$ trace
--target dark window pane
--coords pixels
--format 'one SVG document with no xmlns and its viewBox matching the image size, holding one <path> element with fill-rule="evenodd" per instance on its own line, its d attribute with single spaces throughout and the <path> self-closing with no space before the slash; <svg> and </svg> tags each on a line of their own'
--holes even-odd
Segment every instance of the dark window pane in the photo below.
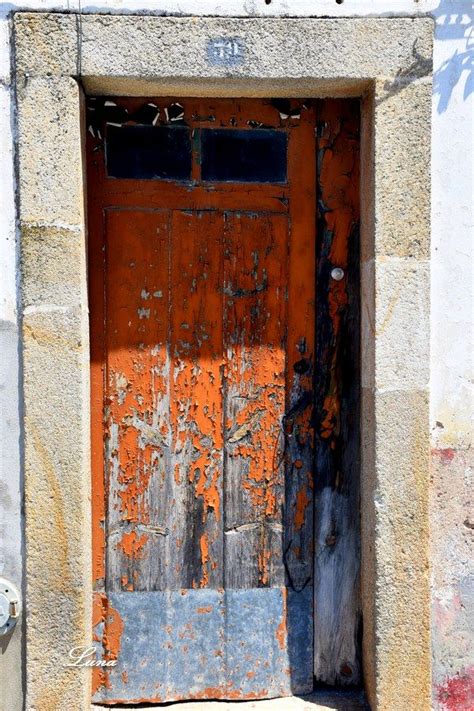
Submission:
<svg viewBox="0 0 474 711">
<path fill-rule="evenodd" d="M 111 177 L 141 179 L 151 179 L 155 178 L 181 180 L 191 180 L 191 142 L 189 129 L 185 126 L 158 126 L 125 126 L 121 127 L 107 126 L 106 149 L 107 175 Z"/>
<path fill-rule="evenodd" d="M 285 132 L 265 129 L 247 130 L 212 129 L 202 129 L 201 136 L 201 173 L 203 181 L 223 181 L 281 183 L 286 182 L 287 176 L 287 136 Z"/>
</svg>

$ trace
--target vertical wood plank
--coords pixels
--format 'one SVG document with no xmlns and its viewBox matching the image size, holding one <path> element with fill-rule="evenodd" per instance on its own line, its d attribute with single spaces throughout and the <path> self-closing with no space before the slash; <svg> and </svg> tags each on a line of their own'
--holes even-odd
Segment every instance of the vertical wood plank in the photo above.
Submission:
<svg viewBox="0 0 474 711">
<path fill-rule="evenodd" d="M 106 425 L 105 456 L 108 485 L 108 508 L 107 587 L 114 590 L 137 590 L 162 589 L 165 581 L 165 539 L 168 534 L 166 524 L 168 503 L 163 494 L 163 484 L 169 464 L 169 376 L 169 366 L 167 350 L 169 311 L 168 243 L 169 239 L 168 213 L 109 210 L 106 219 L 106 238 L 105 325 L 107 354 L 106 371 L 105 421 Z"/>
<path fill-rule="evenodd" d="M 88 219 L 88 229 L 93 238 L 89 240 L 88 251 L 90 322 L 90 363 L 91 413 L 91 507 L 92 541 L 92 575 L 94 591 L 104 591 L 106 582 L 106 530 L 107 523 L 104 447 L 104 430 L 103 425 L 104 413 L 105 365 L 106 358 L 104 325 L 105 319 L 104 282 L 105 276 L 105 224 L 103 208 L 96 195 L 91 195 L 89 200 Z M 100 181 L 100 165 L 89 148 L 87 155 L 89 180 Z"/>
<path fill-rule="evenodd" d="M 315 212 L 316 171 L 314 121 L 313 109 L 302 110 L 299 126 L 290 129 L 289 150 L 290 217 L 290 238 L 288 293 L 288 327 L 287 400 L 283 426 L 285 440 L 284 444 L 286 475 L 286 489 L 285 546 L 284 555 L 288 586 L 299 592 L 307 585 L 312 583 L 313 575 L 313 487 L 314 473 L 313 426 L 313 382 L 315 363 L 314 345 L 315 339 L 315 263 L 316 235 Z"/>
<path fill-rule="evenodd" d="M 224 312 L 225 388 L 224 414 L 225 444 L 225 586 L 231 588 L 265 587 L 285 584 L 282 557 L 282 543 L 283 469 L 280 456 L 281 426 L 285 404 L 286 327 L 286 286 L 288 221 L 286 216 L 226 213 L 224 253 Z"/>
<path fill-rule="evenodd" d="M 359 109 L 357 101 L 332 100 L 318 103 L 318 170 L 319 202 L 317 356 L 319 372 L 316 382 L 316 409 L 318 416 L 316 427 L 315 588 L 315 676 L 318 681 L 345 686 L 359 683 L 361 678 L 360 656 L 359 529 L 359 253 Z M 344 270 L 344 277 L 339 280 L 332 278 L 331 271 L 336 267 Z"/>
<path fill-rule="evenodd" d="M 172 219 L 171 281 L 172 288 L 170 346 L 171 367 L 170 376 L 170 415 L 172 434 L 172 463 L 167 482 L 173 492 L 168 513 L 171 531 L 169 554 L 168 585 L 171 589 L 176 587 L 191 588 L 221 587 L 223 583 L 223 515 L 222 479 L 223 461 L 222 412 L 222 244 L 223 214 L 215 211 L 174 211 Z"/>
</svg>

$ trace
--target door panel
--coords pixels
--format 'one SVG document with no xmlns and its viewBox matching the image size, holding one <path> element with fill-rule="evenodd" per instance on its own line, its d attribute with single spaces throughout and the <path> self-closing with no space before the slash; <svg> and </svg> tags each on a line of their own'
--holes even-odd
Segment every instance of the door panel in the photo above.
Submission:
<svg viewBox="0 0 474 711">
<path fill-rule="evenodd" d="M 119 658 L 128 660 L 126 672 L 117 667 L 107 671 L 107 683 L 94 698 L 105 704 L 125 699 L 133 704 L 142 701 L 159 703 L 166 700 L 193 699 L 247 699 L 285 696 L 291 693 L 291 680 L 301 683 L 312 677 L 311 650 L 311 637 L 308 633 L 308 611 L 311 607 L 312 597 L 308 590 L 299 594 L 288 592 L 288 597 L 298 595 L 298 600 L 291 602 L 296 624 L 288 644 L 282 631 L 287 621 L 287 588 L 269 587 L 225 590 L 208 588 L 198 589 L 126 593 L 112 592 L 108 594 L 108 604 L 121 621 Z M 295 675 L 290 674 L 290 664 L 294 665 Z"/>
<path fill-rule="evenodd" d="M 287 215 L 202 211 L 152 211 L 108 210 L 106 214 L 105 269 L 106 403 L 105 458 L 108 503 L 106 555 L 107 598 L 122 626 L 120 657 L 127 660 L 126 683 L 115 669 L 108 673 L 109 690 L 98 697 L 157 700 L 206 697 L 247 698 L 289 694 L 291 681 L 286 622 L 287 598 L 283 541 L 285 529 L 304 524 L 300 511 L 284 505 L 283 423 L 287 399 L 287 268 L 290 250 Z M 312 596 L 294 593 L 290 603 L 306 622 L 299 646 L 312 647 Z M 191 659 L 200 667 L 183 676 L 179 660 Z M 311 684 L 311 667 L 307 664 L 305 687 Z"/>
</svg>

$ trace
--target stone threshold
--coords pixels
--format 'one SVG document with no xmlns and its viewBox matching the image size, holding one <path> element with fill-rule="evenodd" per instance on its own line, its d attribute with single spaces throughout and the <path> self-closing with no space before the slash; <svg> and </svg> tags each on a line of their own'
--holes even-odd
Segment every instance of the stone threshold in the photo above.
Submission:
<svg viewBox="0 0 474 711">
<path fill-rule="evenodd" d="M 145 706 L 141 705 L 102 706 L 93 704 L 90 711 L 123 711 L 127 709 L 141 711 L 157 711 L 161 709 L 172 711 L 326 711 L 330 710 L 337 711 L 371 711 L 362 693 L 358 692 L 319 691 L 309 695 L 289 697 L 256 701 L 204 701 L 182 702 Z"/>
</svg>

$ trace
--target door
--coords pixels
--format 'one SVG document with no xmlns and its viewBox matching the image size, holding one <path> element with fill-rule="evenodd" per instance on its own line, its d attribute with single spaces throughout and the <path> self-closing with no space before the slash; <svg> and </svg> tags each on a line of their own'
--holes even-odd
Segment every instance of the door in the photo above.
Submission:
<svg viewBox="0 0 474 711">
<path fill-rule="evenodd" d="M 299 101 L 127 99 L 96 100 L 88 102 L 89 260 L 91 317 L 92 460 L 93 478 L 94 640 L 107 666 L 94 670 L 94 702 L 162 702 L 185 699 L 253 699 L 309 692 L 313 687 L 314 655 L 314 530 L 316 353 L 316 107 Z"/>
</svg>

